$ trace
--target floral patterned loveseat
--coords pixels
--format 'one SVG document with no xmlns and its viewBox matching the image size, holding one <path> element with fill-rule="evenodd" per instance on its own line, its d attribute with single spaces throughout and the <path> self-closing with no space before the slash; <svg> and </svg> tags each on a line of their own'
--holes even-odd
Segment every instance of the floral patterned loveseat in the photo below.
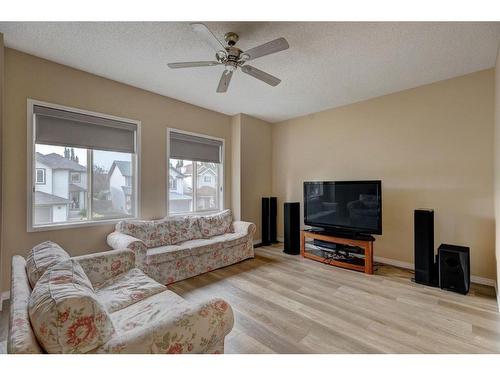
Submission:
<svg viewBox="0 0 500 375">
<path fill-rule="evenodd" d="M 136 253 L 137 266 L 148 275 L 160 283 L 165 285 L 239 262 L 245 259 L 254 257 L 253 238 L 256 229 L 255 224 L 241 221 L 233 221 L 231 211 L 225 210 L 216 214 L 201 216 L 174 216 L 152 221 L 136 220 L 121 221 L 117 224 L 114 232 L 108 235 L 107 242 L 114 249 L 122 249 L 127 248 L 132 250 Z"/>
<path fill-rule="evenodd" d="M 70 258 L 68 254 L 55 243 L 48 241 L 34 247 L 26 259 L 21 256 L 13 256 L 12 263 L 10 316 L 7 349 L 10 354 L 64 353 L 223 353 L 225 336 L 232 330 L 234 320 L 232 309 L 224 300 L 217 298 L 195 304 L 190 303 L 147 276 L 135 266 L 135 253 L 129 250 L 116 250 Z"/>
</svg>

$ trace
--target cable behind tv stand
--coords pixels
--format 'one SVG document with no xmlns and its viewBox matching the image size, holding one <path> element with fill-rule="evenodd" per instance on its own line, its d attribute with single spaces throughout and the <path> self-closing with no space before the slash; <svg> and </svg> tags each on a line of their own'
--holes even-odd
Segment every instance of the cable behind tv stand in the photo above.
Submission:
<svg viewBox="0 0 500 375">
<path fill-rule="evenodd" d="M 363 239 L 347 238 L 343 236 L 334 235 L 323 231 L 311 230 L 303 230 L 301 233 L 301 244 L 300 248 L 302 257 L 322 262 L 323 263 L 349 269 L 363 272 L 367 274 L 373 274 L 373 243 L 376 239 L 370 235 L 363 236 Z M 338 245 L 360 249 L 363 255 L 358 257 L 353 257 L 348 260 L 336 259 L 329 255 L 329 250 L 311 250 L 306 245 L 306 239 L 317 240 Z"/>
</svg>

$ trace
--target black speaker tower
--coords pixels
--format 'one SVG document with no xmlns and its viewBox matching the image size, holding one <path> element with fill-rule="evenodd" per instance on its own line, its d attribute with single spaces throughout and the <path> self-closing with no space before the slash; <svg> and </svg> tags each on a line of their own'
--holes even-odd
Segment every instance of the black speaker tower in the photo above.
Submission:
<svg viewBox="0 0 500 375">
<path fill-rule="evenodd" d="M 414 248 L 415 270 L 415 282 L 426 285 L 437 286 L 438 282 L 437 268 L 434 259 L 434 214 L 433 210 L 422 209 L 414 210 Z"/>
<path fill-rule="evenodd" d="M 300 202 L 285 202 L 284 205 L 284 252 L 287 254 L 296 255 L 300 254 Z"/>
<path fill-rule="evenodd" d="M 269 245 L 277 242 L 277 226 L 276 222 L 277 218 L 277 197 L 262 197 L 262 208 L 261 231 L 261 245 Z"/>
<path fill-rule="evenodd" d="M 269 230 L 270 242 L 273 243 L 277 243 L 277 197 L 270 197 L 269 223 Z"/>
</svg>

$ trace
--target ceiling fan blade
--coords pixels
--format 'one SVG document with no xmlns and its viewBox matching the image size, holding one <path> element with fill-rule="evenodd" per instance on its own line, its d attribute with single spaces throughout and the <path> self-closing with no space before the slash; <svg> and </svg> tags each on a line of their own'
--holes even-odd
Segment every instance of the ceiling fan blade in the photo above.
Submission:
<svg viewBox="0 0 500 375">
<path fill-rule="evenodd" d="M 227 70 L 226 68 L 222 74 L 222 75 L 217 88 L 217 93 L 223 93 L 227 91 L 227 90 L 233 74 L 233 71 Z"/>
<path fill-rule="evenodd" d="M 272 86 L 277 86 L 281 81 L 281 80 L 267 73 L 252 66 L 246 65 L 241 66 L 241 70 L 245 73 L 266 83 Z"/>
<path fill-rule="evenodd" d="M 168 66 L 173 69 L 182 68 L 202 67 L 220 65 L 220 63 L 216 61 L 197 61 L 195 62 L 184 62 L 172 63 L 168 63 Z"/>
<path fill-rule="evenodd" d="M 288 49 L 289 45 L 285 38 L 282 37 L 253 48 L 244 52 L 245 54 L 249 55 L 248 61 L 267 55 Z"/>
<path fill-rule="evenodd" d="M 198 35 L 198 36 L 211 46 L 216 51 L 222 50 L 225 51 L 225 47 L 215 36 L 208 28 L 205 24 L 201 23 L 191 23 L 190 25 L 193 29 Z"/>
</svg>

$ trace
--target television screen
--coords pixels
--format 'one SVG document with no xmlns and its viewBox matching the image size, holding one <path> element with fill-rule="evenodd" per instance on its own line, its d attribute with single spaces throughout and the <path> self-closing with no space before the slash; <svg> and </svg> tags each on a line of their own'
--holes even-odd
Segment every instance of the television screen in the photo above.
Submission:
<svg viewBox="0 0 500 375">
<path fill-rule="evenodd" d="M 382 220 L 381 181 L 324 181 L 322 182 L 304 182 L 304 223 L 311 226 L 327 229 L 333 229 L 346 230 L 359 233 L 382 234 Z"/>
</svg>

